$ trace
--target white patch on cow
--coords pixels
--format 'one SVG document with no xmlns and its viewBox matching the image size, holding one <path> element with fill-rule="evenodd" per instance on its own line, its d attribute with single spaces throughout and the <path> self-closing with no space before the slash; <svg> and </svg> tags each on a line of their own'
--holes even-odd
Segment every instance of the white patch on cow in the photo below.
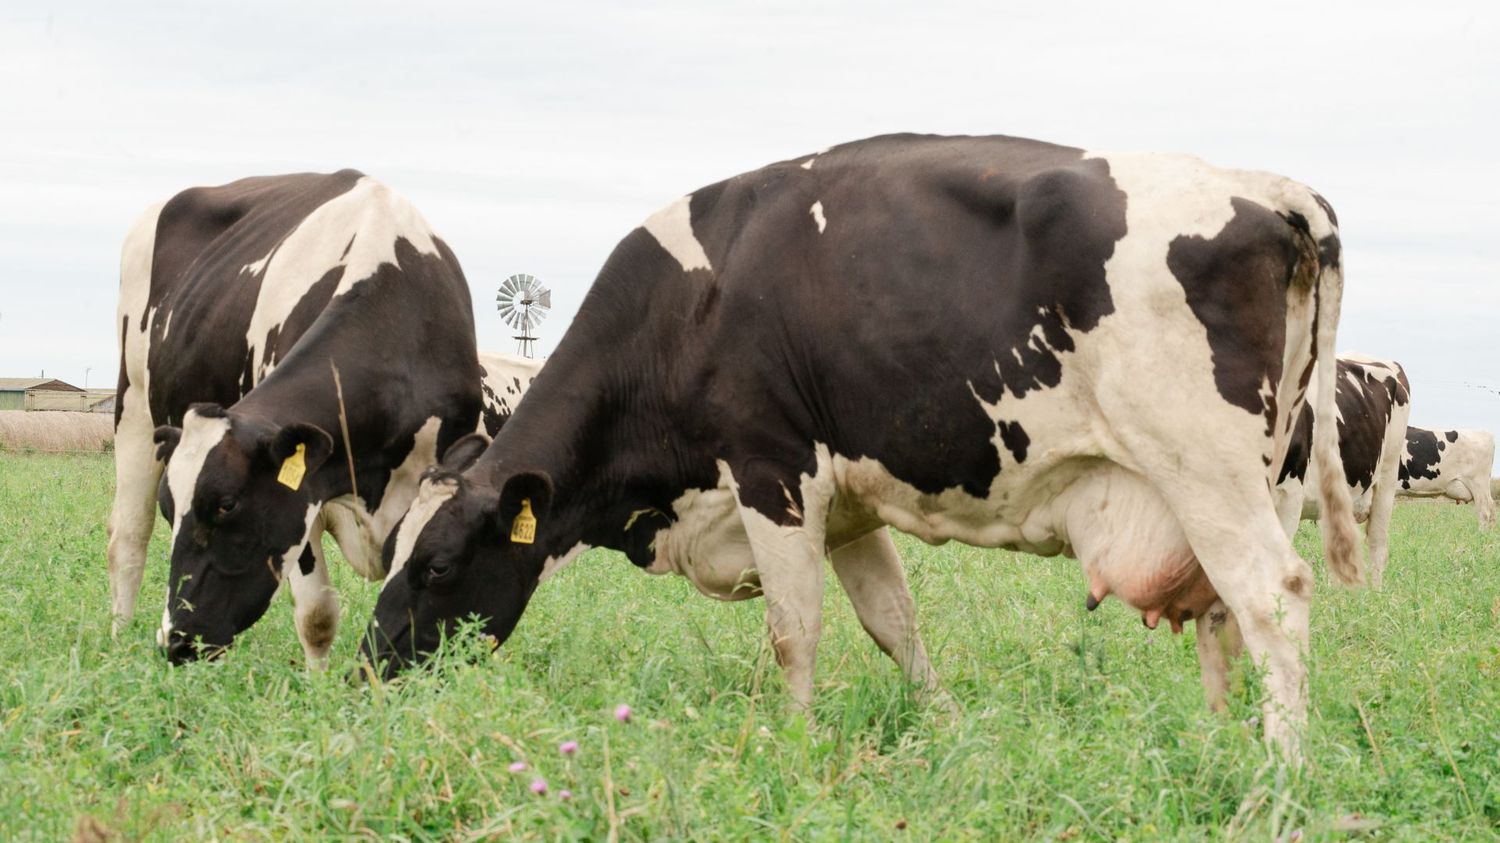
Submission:
<svg viewBox="0 0 1500 843">
<path fill-rule="evenodd" d="M 362 576 L 370 580 L 380 580 L 387 574 L 383 566 L 382 551 L 385 540 L 417 495 L 421 474 L 437 462 L 436 444 L 441 425 L 441 418 L 434 416 L 428 418 L 414 435 L 413 446 L 404 459 L 389 475 L 379 505 L 372 514 L 363 498 L 350 493 L 328 501 L 322 506 L 325 524 L 351 566 Z"/>
<path fill-rule="evenodd" d="M 812 154 L 814 155 L 799 165 L 803 170 L 810 170 L 814 165 L 818 157 L 826 153 L 830 148 L 826 147 Z"/>
<path fill-rule="evenodd" d="M 326 670 L 328 653 L 336 632 L 341 611 L 337 591 L 332 585 L 322 543 L 322 529 L 314 527 L 310 520 L 306 546 L 313 557 L 312 571 L 304 574 L 301 568 L 300 551 L 296 560 L 289 559 L 284 567 L 285 587 L 293 602 L 295 624 L 309 669 L 316 671 Z M 316 520 L 316 508 L 312 508 L 311 517 Z"/>
<path fill-rule="evenodd" d="M 705 595 L 722 600 L 741 600 L 760 594 L 748 537 L 738 514 L 730 473 L 721 460 L 717 487 L 710 489 L 689 489 L 673 502 L 675 519 L 670 526 L 657 531 L 652 542 L 656 558 L 646 571 L 653 574 L 677 573 L 687 578 Z"/>
<path fill-rule="evenodd" d="M 315 502 L 309 504 L 304 517 L 305 526 L 302 538 L 281 555 L 282 569 L 283 575 L 289 570 L 287 566 L 299 566 L 302 551 L 310 541 L 319 517 L 321 507 Z M 321 528 L 317 531 L 321 535 Z"/>
<path fill-rule="evenodd" d="M 579 542 L 561 556 L 548 556 L 545 560 L 539 579 L 539 584 L 547 581 L 550 577 L 576 560 L 578 556 L 589 549 L 589 545 Z"/>
<path fill-rule="evenodd" d="M 817 225 L 819 232 L 822 233 L 826 228 L 826 220 L 821 201 L 817 201 L 810 207 L 810 212 Z"/>
<path fill-rule="evenodd" d="M 679 262 L 685 271 L 691 271 L 696 269 L 713 270 L 708 257 L 692 228 L 690 202 L 690 194 L 675 201 L 651 216 L 643 223 L 643 227 L 656 239 L 661 246 Z"/>
<path fill-rule="evenodd" d="M 184 514 L 191 509 L 199 476 L 211 451 L 223 441 L 230 431 L 230 422 L 227 417 L 205 418 L 190 409 L 184 419 L 179 442 L 172 454 L 167 467 L 167 481 L 173 504 L 172 534 L 174 547 Z"/>
<path fill-rule="evenodd" d="M 163 611 L 160 623 L 155 635 L 157 645 L 163 648 L 167 647 L 170 640 L 170 635 L 172 628 L 170 610 L 169 604 Z"/>
<path fill-rule="evenodd" d="M 423 530 L 444 504 L 455 496 L 458 490 L 458 481 L 450 478 L 424 480 L 421 484 L 415 499 L 397 531 L 391 566 L 386 575 L 385 582 L 389 583 L 406 565 Z"/>
<path fill-rule="evenodd" d="M 253 275 L 258 275 L 264 271 L 271 258 L 274 254 L 274 250 L 261 259 L 257 260 L 243 266 L 241 272 Z"/>
<path fill-rule="evenodd" d="M 436 256 L 438 252 L 433 232 L 413 205 L 377 181 L 364 176 L 347 192 L 321 205 L 305 217 L 263 260 L 265 272 L 246 336 L 251 356 L 255 384 L 269 375 L 278 361 L 266 358 L 271 332 L 283 324 L 311 287 L 337 266 L 344 270 L 333 294 L 334 299 L 348 292 L 354 285 L 371 277 L 382 264 L 397 265 L 396 242 L 405 238 L 419 253 Z M 245 266 L 252 269 L 258 262 Z"/>
</svg>

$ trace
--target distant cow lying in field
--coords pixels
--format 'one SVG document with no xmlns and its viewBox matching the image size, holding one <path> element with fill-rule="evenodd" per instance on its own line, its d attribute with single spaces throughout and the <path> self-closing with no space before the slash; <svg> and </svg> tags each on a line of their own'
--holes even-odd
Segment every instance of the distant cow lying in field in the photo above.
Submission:
<svg viewBox="0 0 1500 843">
<path fill-rule="evenodd" d="M 1154 621 L 1197 622 L 1206 683 L 1222 683 L 1226 664 L 1214 638 L 1232 612 L 1252 656 L 1267 667 L 1266 735 L 1295 756 L 1306 709 L 1305 652 L 1313 577 L 1281 525 L 1272 494 L 1315 366 L 1313 446 L 1329 568 L 1346 583 L 1362 579 L 1359 542 L 1339 461 L 1335 411 L 1335 339 L 1342 285 L 1336 220 L 1325 201 L 1307 187 L 1271 174 L 1216 169 L 1188 156 L 1104 155 L 1011 137 L 876 137 L 767 167 L 702 189 L 659 211 L 617 245 L 527 399 L 483 455 L 474 439 L 456 446 L 428 477 L 398 532 L 367 644 L 376 659 L 396 666 L 424 656 L 471 614 L 501 642 L 512 632 L 539 580 L 587 546 L 614 547 L 646 571 L 684 574 L 704 593 L 726 600 L 763 595 L 774 647 L 797 705 L 810 705 L 824 585 L 822 557 L 834 548 L 833 567 L 871 638 L 912 674 L 919 640 L 910 593 L 884 524 L 923 538 L 1078 557 L 1095 601 L 1112 592 Z"/>
<path fill-rule="evenodd" d="M 1351 490 L 1356 521 L 1366 523 L 1369 575 L 1372 586 L 1380 586 L 1388 554 L 1388 535 L 1410 406 L 1410 386 L 1404 371 L 1397 362 L 1344 354 L 1338 358 L 1337 392 L 1339 448 L 1344 475 Z M 1299 520 L 1315 520 L 1320 513 L 1316 497 L 1305 494 L 1312 440 L 1313 416 L 1310 407 L 1304 407 L 1276 489 L 1281 498 L 1278 508 L 1289 535 L 1294 535 Z"/>
<path fill-rule="evenodd" d="M 1491 477 L 1494 459 L 1494 438 L 1492 433 L 1482 430 L 1459 430 L 1437 431 L 1414 427 L 1407 427 L 1404 452 L 1399 474 L 1400 488 L 1398 495 L 1411 498 L 1446 497 L 1460 503 L 1474 503 L 1480 529 L 1488 529 L 1495 523 L 1495 506 Z"/>
<path fill-rule="evenodd" d="M 469 291 L 458 262 L 413 206 L 367 175 L 345 172 L 251 178 L 216 187 L 191 188 L 146 211 L 128 235 L 123 250 L 119 315 L 121 358 L 116 424 L 116 495 L 110 519 L 109 563 L 116 628 L 133 614 L 156 502 L 172 528 L 168 598 L 158 639 L 175 663 L 222 649 L 263 614 L 285 575 L 294 599 L 297 630 L 310 665 L 322 666 L 339 620 L 339 600 L 331 590 L 320 537 L 330 531 L 352 566 L 367 578 L 384 575 L 380 546 L 416 493 L 418 478 L 454 441 L 476 429 L 482 398 Z"/>
</svg>

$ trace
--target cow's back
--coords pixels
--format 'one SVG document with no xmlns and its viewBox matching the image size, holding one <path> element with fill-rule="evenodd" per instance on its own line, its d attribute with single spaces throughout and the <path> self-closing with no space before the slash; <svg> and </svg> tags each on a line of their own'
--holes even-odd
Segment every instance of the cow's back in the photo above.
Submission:
<svg viewBox="0 0 1500 843">
<path fill-rule="evenodd" d="M 769 432 L 765 418 L 785 419 L 801 440 L 751 444 L 750 449 L 798 454 L 788 467 L 810 474 L 817 443 L 929 497 L 956 489 L 972 499 L 1007 500 L 1016 519 L 1064 485 L 1082 457 L 1100 455 L 1134 469 L 1150 449 L 1110 434 L 1113 420 L 1197 417 L 1210 424 L 1211 409 L 1242 430 L 1248 449 L 1271 464 L 1291 430 L 1273 398 L 1283 379 L 1289 319 L 1306 331 L 1312 312 L 1288 313 L 1294 273 L 1308 239 L 1296 229 L 1318 212 L 1308 190 L 1277 176 L 1216 169 L 1186 156 L 1095 156 L 1082 150 L 1011 138 L 935 138 L 900 136 L 866 141 L 766 168 L 695 192 L 686 200 L 703 267 L 673 255 L 696 284 L 708 355 L 733 355 L 705 390 L 721 429 Z M 1156 393 L 1153 383 L 1164 378 L 1215 393 L 1228 407 L 1208 408 L 1187 389 Z M 863 482 L 877 498 L 883 481 L 870 474 Z M 1286 195 L 1294 194 L 1300 215 L 1286 212 Z M 674 244 L 647 225 L 670 253 Z"/>
<path fill-rule="evenodd" d="M 431 310 L 454 331 L 473 328 L 467 290 L 455 260 L 410 204 L 376 181 L 351 169 L 331 174 L 305 174 L 247 178 L 226 185 L 186 189 L 161 206 L 154 225 L 144 296 L 138 289 L 141 277 L 122 277 L 123 342 L 130 354 L 122 355 L 122 380 L 148 384 L 151 414 L 156 423 L 179 423 L 188 405 L 202 401 L 231 406 L 281 365 L 325 314 L 336 297 L 377 276 L 382 265 L 401 267 L 403 286 L 423 288 L 404 291 L 401 307 Z M 465 305 L 445 308 L 448 299 Z M 141 359 L 135 367 L 127 365 L 130 357 Z"/>
</svg>

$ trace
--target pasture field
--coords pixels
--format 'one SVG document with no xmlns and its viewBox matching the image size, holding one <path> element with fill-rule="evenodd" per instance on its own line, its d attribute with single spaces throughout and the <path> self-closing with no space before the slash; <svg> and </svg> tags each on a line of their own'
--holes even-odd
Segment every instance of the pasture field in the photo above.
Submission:
<svg viewBox="0 0 1500 843">
<path fill-rule="evenodd" d="M 165 528 L 159 523 L 137 621 L 111 641 L 103 548 L 113 475 L 110 457 L 9 454 L 0 461 L 0 839 L 565 839 L 695 839 L 885 840 L 1282 839 L 1487 839 L 1500 836 L 1500 532 L 1479 534 L 1471 508 L 1425 503 L 1398 506 L 1385 591 L 1347 592 L 1330 585 L 1319 565 L 1316 528 L 1305 524 L 1297 543 L 1319 571 L 1313 623 L 1309 764 L 1298 774 L 1268 762 L 1257 732 L 1258 683 L 1237 682 L 1229 717 L 1203 708 L 1192 636 L 1144 631 L 1138 615 L 1112 599 L 1090 615 L 1076 562 L 899 539 L 934 661 L 960 712 L 920 704 L 862 631 L 831 575 L 814 726 L 784 713 L 785 693 L 765 640 L 762 603 L 716 604 L 679 579 L 644 576 L 615 554 L 594 551 L 541 589 L 511 642 L 492 656 L 470 639 L 435 670 L 377 689 L 345 681 L 377 590 L 334 560 L 346 618 L 328 675 L 306 672 L 285 598 L 220 661 L 171 670 L 153 646 L 165 581 Z M 611 716 L 621 702 L 635 710 L 628 724 Z M 530 792 L 535 777 L 547 780 L 547 795 Z"/>
</svg>

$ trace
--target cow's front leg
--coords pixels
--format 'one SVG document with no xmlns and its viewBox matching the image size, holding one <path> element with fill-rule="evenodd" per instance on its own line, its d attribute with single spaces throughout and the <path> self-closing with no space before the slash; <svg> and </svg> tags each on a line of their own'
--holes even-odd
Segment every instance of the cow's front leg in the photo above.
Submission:
<svg viewBox="0 0 1500 843">
<path fill-rule="evenodd" d="M 822 564 L 829 494 L 815 478 L 802 477 L 800 483 L 795 473 L 774 471 L 760 463 L 734 474 L 738 509 L 748 537 L 766 606 L 771 642 L 787 681 L 796 710 L 810 714 L 817 645 L 820 637 L 824 573 Z"/>
<path fill-rule="evenodd" d="M 901 559 L 886 528 L 881 528 L 834 550 L 829 555 L 834 569 L 863 627 L 877 645 L 899 665 L 909 681 L 920 686 L 925 695 L 938 689 L 938 678 L 930 663 L 917 626 L 916 610 L 904 573 Z"/>
<path fill-rule="evenodd" d="M 156 512 L 158 485 L 164 464 L 156 459 L 150 418 L 142 390 L 133 387 L 119 399 L 125 402 L 123 416 L 117 428 L 115 442 L 116 490 L 108 523 L 107 559 L 112 599 L 112 634 L 117 635 L 134 614 Z"/>
<path fill-rule="evenodd" d="M 322 545 L 322 528 L 314 528 L 300 560 L 284 567 L 294 606 L 294 621 L 309 669 L 319 671 L 326 669 L 330 649 L 336 634 L 341 612 L 340 600 L 332 584 Z"/>
<path fill-rule="evenodd" d="M 1221 712 L 1226 710 L 1230 673 L 1243 649 L 1243 640 L 1236 620 L 1222 602 L 1217 602 L 1203 615 L 1196 619 L 1196 645 L 1200 663 L 1201 679 L 1207 703 L 1211 710 Z"/>
</svg>

